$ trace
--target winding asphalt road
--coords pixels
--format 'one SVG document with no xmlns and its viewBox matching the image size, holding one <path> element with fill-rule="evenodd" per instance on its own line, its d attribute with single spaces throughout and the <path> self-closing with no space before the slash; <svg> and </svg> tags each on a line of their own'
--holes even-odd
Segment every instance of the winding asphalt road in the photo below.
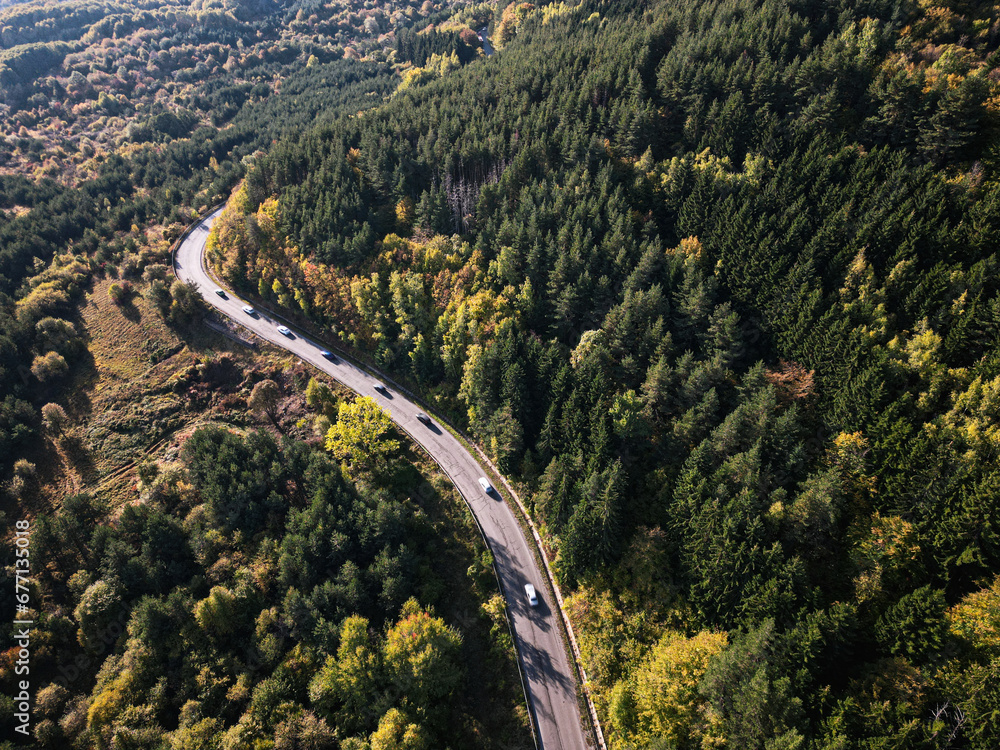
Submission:
<svg viewBox="0 0 1000 750">
<path fill-rule="evenodd" d="M 320 354 L 326 347 L 294 331 L 287 337 L 276 330 L 281 323 L 260 310 L 252 317 L 241 310 L 247 304 L 226 288 L 222 297 L 216 293 L 221 287 L 209 276 L 204 265 L 204 252 L 210 228 L 222 209 L 197 224 L 176 252 L 174 264 L 178 278 L 195 286 L 208 305 L 254 332 L 257 336 L 285 349 L 360 394 L 373 397 L 404 430 L 430 454 L 452 480 L 481 524 L 494 557 L 511 617 L 539 739 L 544 750 L 584 750 L 588 746 L 577 699 L 575 671 L 564 645 L 545 579 L 510 508 L 498 494 L 486 495 L 477 480 L 486 474 L 474 458 L 450 432 L 434 423 L 427 427 L 415 417 L 422 410 L 402 394 L 391 391 L 388 396 L 374 390 L 377 378 L 339 357 L 330 362 Z M 538 607 L 529 607 L 524 590 L 525 583 L 533 583 L 538 593 Z"/>
</svg>

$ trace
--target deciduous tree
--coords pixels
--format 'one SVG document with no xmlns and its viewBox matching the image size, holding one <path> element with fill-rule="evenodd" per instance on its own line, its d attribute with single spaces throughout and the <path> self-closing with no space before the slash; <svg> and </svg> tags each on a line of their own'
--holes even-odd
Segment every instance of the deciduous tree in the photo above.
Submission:
<svg viewBox="0 0 1000 750">
<path fill-rule="evenodd" d="M 383 465 L 388 455 L 399 449 L 400 442 L 392 437 L 394 429 L 388 414 L 370 397 L 360 397 L 352 401 L 342 402 L 339 408 L 337 421 L 329 428 L 325 438 L 325 447 L 339 458 L 362 464 L 370 463 L 377 467 Z"/>
</svg>

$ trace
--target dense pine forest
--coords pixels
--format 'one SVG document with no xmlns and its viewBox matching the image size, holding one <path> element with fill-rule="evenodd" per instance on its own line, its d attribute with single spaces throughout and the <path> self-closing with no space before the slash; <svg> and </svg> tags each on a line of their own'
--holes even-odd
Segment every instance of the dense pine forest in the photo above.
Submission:
<svg viewBox="0 0 1000 750">
<path fill-rule="evenodd" d="M 0 6 L 0 462 L 4 526 L 32 520 L 34 745 L 88 748 L 339 748 L 526 747 L 530 741 L 490 558 L 446 482 L 396 434 L 378 461 L 352 448 L 328 452 L 318 434 L 363 405 L 270 353 L 247 354 L 204 332 L 196 296 L 169 276 L 169 247 L 190 220 L 228 199 L 209 244 L 213 264 L 244 295 L 292 312 L 407 384 L 474 437 L 521 492 L 551 551 L 610 748 L 953 749 L 1000 747 L 1000 263 L 994 246 L 1000 223 L 1000 9 L 988 4 L 942 0 L 589 0 L 511 3 L 41 0 Z M 12 728 L 13 630 L 0 638 L 4 739 Z M 10 612 L 14 558 L 6 555 L 1 591 Z M 476 32 L 486 25 L 496 53 L 486 58 Z M 109 342 L 132 337 L 127 357 Z"/>
<path fill-rule="evenodd" d="M 409 382 L 468 428 L 523 490 L 554 552 L 608 739 L 614 748 L 991 748 L 1000 745 L 1000 551 L 995 520 L 999 509 L 1000 284 L 994 243 L 1000 223 L 997 151 L 1000 16 L 992 6 L 936 0 L 913 3 L 844 0 L 584 1 L 577 3 L 514 3 L 497 11 L 492 34 L 500 53 L 434 81 L 415 77 L 384 106 L 281 142 L 253 165 L 210 241 L 219 272 L 239 288 L 306 316 Z"/>
<path fill-rule="evenodd" d="M 381 105 L 409 78 L 425 82 L 449 74 L 482 55 L 472 28 L 491 19 L 494 10 L 461 2 L 318 3 L 39 0 L 0 6 L 0 509 L 6 539 L 0 598 L 8 614 L 15 612 L 14 528 L 30 527 L 30 554 L 31 682 L 30 735 L 15 732 L 18 646 L 13 625 L 0 630 L 0 746 L 103 748 L 349 748 L 528 747 L 532 739 L 509 626 L 488 551 L 471 516 L 444 475 L 389 426 L 378 457 L 355 446 L 328 451 L 312 423 L 338 421 L 367 404 L 272 351 L 248 350 L 200 325 L 204 312 L 192 290 L 170 276 L 170 248 L 188 223 L 229 196 L 265 149 L 282 137 Z M 397 35 L 423 29 L 434 35 L 434 46 L 416 62 L 397 50 Z"/>
</svg>

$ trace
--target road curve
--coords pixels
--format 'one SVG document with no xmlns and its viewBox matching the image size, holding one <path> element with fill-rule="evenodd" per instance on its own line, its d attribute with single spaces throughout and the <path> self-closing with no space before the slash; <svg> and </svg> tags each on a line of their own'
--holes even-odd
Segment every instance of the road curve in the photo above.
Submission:
<svg viewBox="0 0 1000 750">
<path fill-rule="evenodd" d="M 589 747 L 581 720 L 576 688 L 575 670 L 565 648 L 545 578 L 512 511 L 498 495 L 486 496 L 477 480 L 486 474 L 475 459 L 449 431 L 434 424 L 426 426 L 416 419 L 421 408 L 393 389 L 388 397 L 373 389 L 378 380 L 367 372 L 337 356 L 334 362 L 320 356 L 325 347 L 294 330 L 289 338 L 277 330 L 281 323 L 262 310 L 252 317 L 241 310 L 246 303 L 226 288 L 223 297 L 215 293 L 222 287 L 210 277 L 204 266 L 204 253 L 210 227 L 221 212 L 221 208 L 194 226 L 175 254 L 174 265 L 177 278 L 193 285 L 208 305 L 254 332 L 258 336 L 292 353 L 358 393 L 373 397 L 392 419 L 419 443 L 446 472 L 477 518 L 492 550 L 511 618 L 538 736 L 543 750 L 583 750 Z M 538 607 L 529 607 L 524 590 L 525 583 L 533 583 L 538 593 Z"/>
<path fill-rule="evenodd" d="M 477 34 L 482 43 L 484 54 L 486 57 L 493 55 L 495 51 L 490 42 L 488 35 L 489 26 L 487 25 L 480 29 Z"/>
</svg>

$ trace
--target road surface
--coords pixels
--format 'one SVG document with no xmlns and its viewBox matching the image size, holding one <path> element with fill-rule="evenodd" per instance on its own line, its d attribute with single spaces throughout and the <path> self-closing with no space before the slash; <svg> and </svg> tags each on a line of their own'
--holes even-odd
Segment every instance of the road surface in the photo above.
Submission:
<svg viewBox="0 0 1000 750">
<path fill-rule="evenodd" d="M 436 425 L 426 426 L 415 418 L 422 409 L 391 388 L 388 396 L 374 390 L 377 378 L 339 357 L 330 362 L 320 354 L 326 347 L 292 329 L 290 337 L 278 332 L 280 322 L 262 310 L 251 316 L 241 310 L 247 303 L 225 288 L 223 297 L 216 293 L 221 287 L 208 274 L 204 266 L 204 253 L 210 227 L 222 209 L 197 224 L 177 250 L 174 263 L 178 278 L 195 286 L 209 307 L 245 326 L 259 337 L 285 349 L 360 394 L 373 397 L 392 419 L 416 440 L 446 472 L 470 506 L 484 532 L 495 559 L 514 630 L 538 735 L 544 750 L 583 750 L 588 747 L 577 700 L 575 671 L 563 642 L 548 587 L 521 529 L 508 505 L 495 493 L 486 496 L 478 481 L 485 473 L 474 458 L 450 432 Z M 529 607 L 523 586 L 531 582 L 538 593 L 538 607 Z"/>
<path fill-rule="evenodd" d="M 495 51 L 490 42 L 488 36 L 488 26 L 485 26 L 477 32 L 477 34 L 482 43 L 485 56 L 491 56 Z"/>
</svg>

